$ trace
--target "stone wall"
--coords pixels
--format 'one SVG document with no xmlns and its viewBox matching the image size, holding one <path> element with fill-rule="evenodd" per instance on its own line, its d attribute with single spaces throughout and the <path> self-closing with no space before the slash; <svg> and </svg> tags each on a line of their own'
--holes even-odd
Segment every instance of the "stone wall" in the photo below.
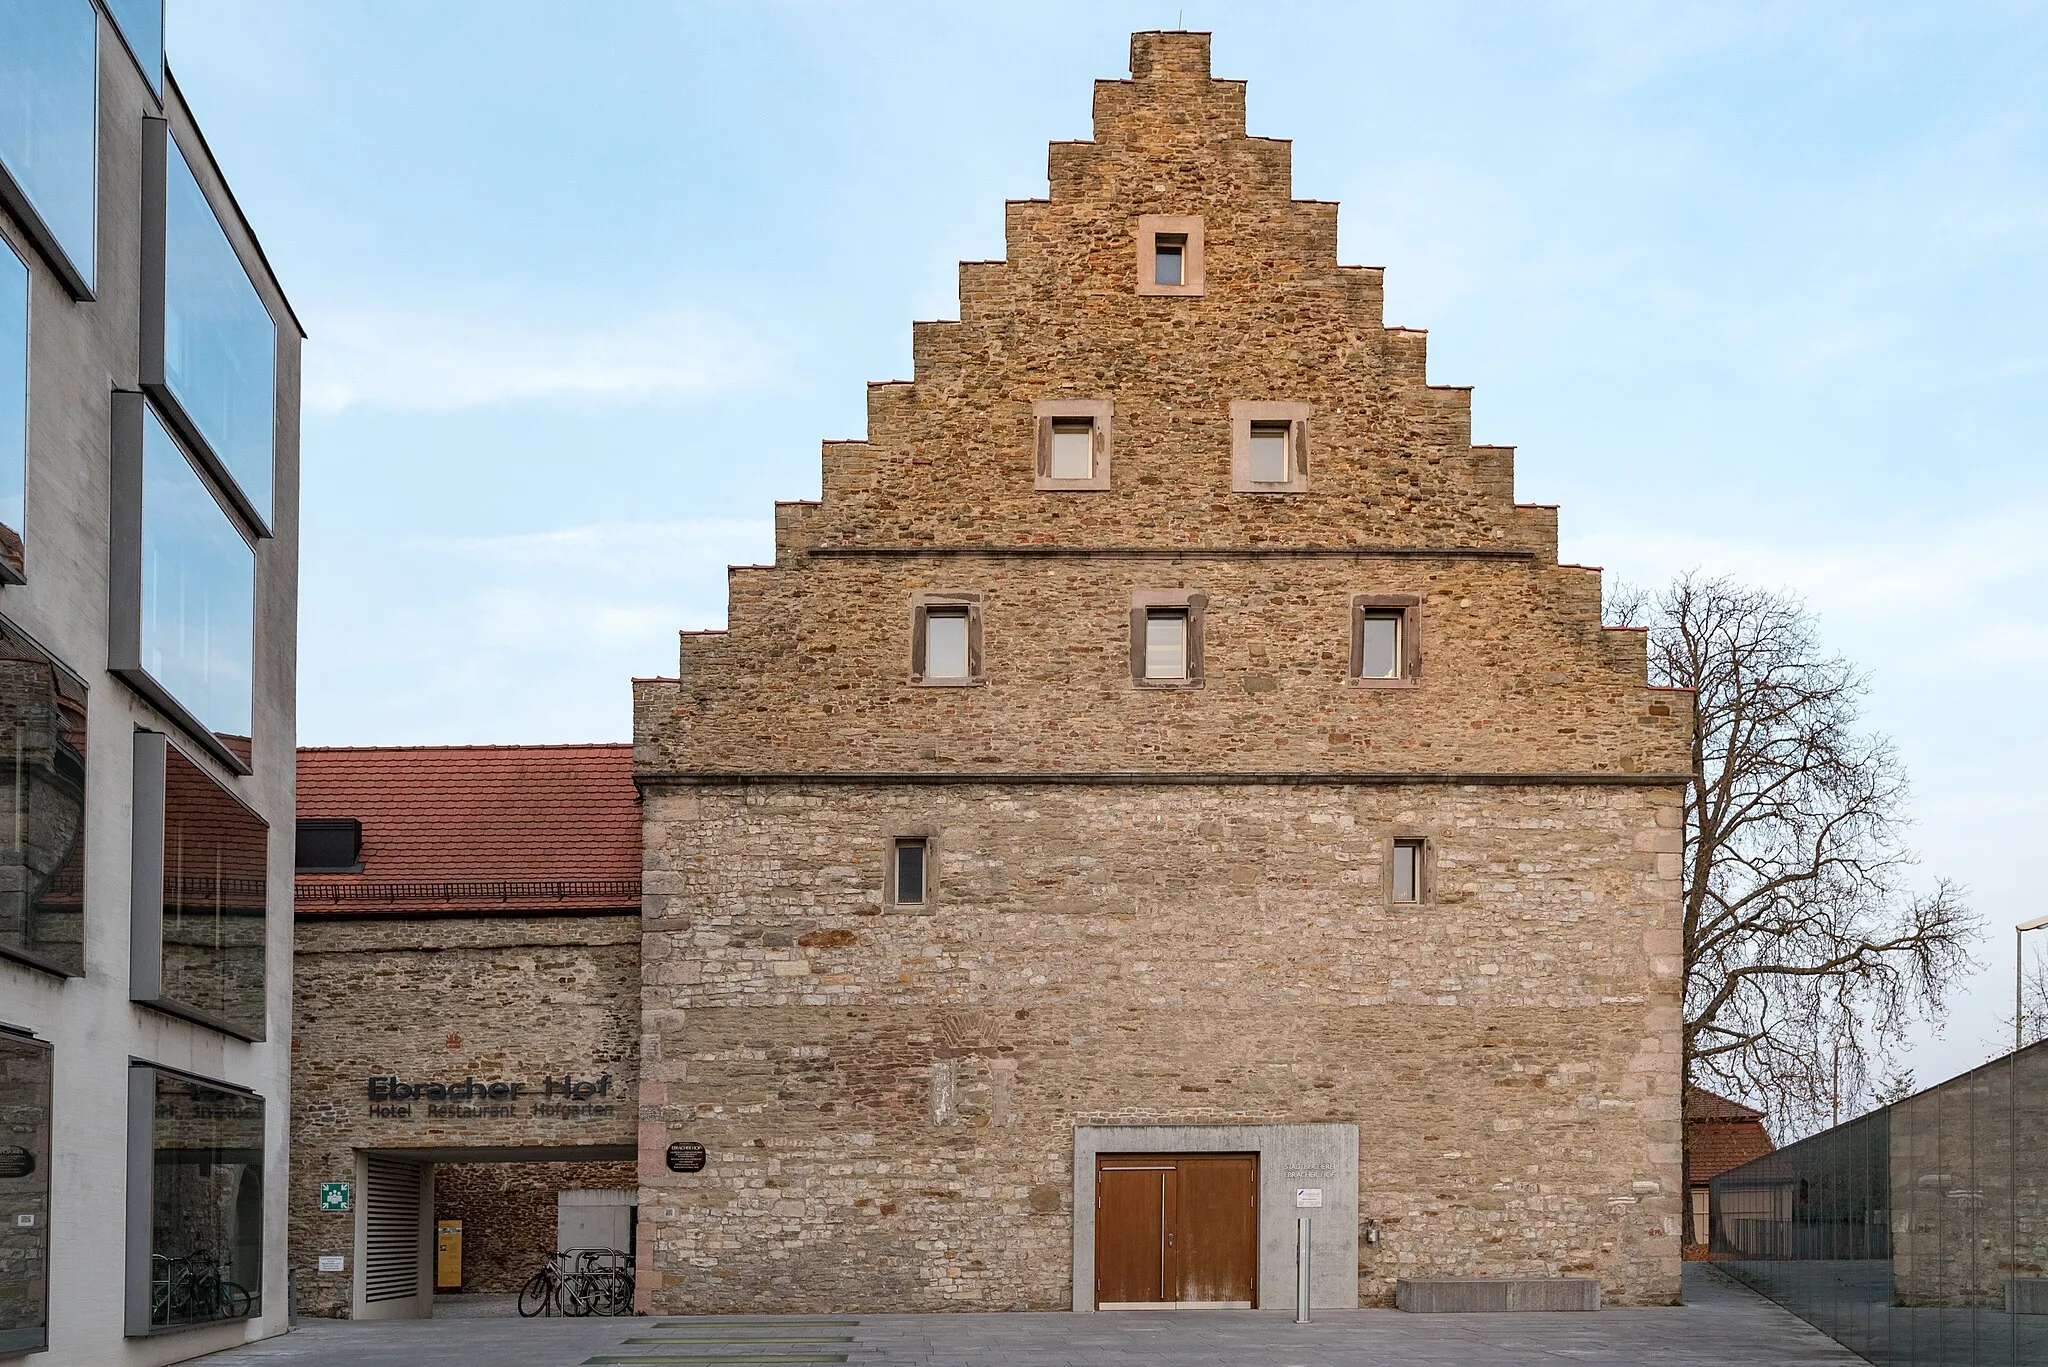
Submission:
<svg viewBox="0 0 2048 1367">
<path fill-rule="evenodd" d="M 564 1190 L 636 1188 L 636 1166 L 630 1162 L 592 1163 L 453 1163 L 436 1167 L 434 1191 L 437 1221 L 460 1220 L 463 1226 L 462 1294 L 515 1293 L 556 1247 L 557 1193 Z"/>
<path fill-rule="evenodd" d="M 300 918 L 294 960 L 291 1266 L 297 1270 L 301 1314 L 346 1315 L 351 1295 L 353 1216 L 318 1211 L 319 1184 L 352 1178 L 355 1150 L 632 1144 L 637 1080 L 640 926 L 633 915 L 389 919 Z M 501 1115 L 437 1115 L 427 1100 L 384 1106 L 369 1100 L 367 1078 L 393 1075 L 405 1081 L 518 1081 L 528 1089 Z M 546 1078 L 611 1076 L 606 1098 L 568 1108 L 541 1095 Z M 348 1273 L 317 1271 L 320 1254 L 352 1255 Z M 551 1206 L 545 1223 L 551 1240 L 554 1222 Z"/>
<path fill-rule="evenodd" d="M 921 786 L 832 785 L 705 790 L 657 795 L 649 803 L 641 1243 L 656 1307 L 669 1312 L 1057 1308 L 1069 1304 L 1073 1125 L 1357 1122 L 1360 1128 L 1360 1215 L 1386 1229 L 1359 1266 L 1361 1299 L 1388 1305 L 1396 1275 L 1599 1275 L 1613 1304 L 1663 1303 L 1677 1297 L 1680 1190 L 1676 793 L 1662 788 Z M 927 915 L 884 905 L 881 863 L 890 835 L 910 828 L 933 833 L 936 898 Z M 1431 902 L 1393 907 L 1380 889 L 1388 833 L 1428 832 L 1437 849 Z M 702 1175 L 668 1174 L 658 1148 L 683 1137 L 706 1143 L 712 1162 Z"/>
</svg>

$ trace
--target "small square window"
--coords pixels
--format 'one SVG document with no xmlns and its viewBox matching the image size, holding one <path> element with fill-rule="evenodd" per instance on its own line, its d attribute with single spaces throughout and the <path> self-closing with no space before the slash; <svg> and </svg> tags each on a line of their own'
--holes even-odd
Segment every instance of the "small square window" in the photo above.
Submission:
<svg viewBox="0 0 2048 1367">
<path fill-rule="evenodd" d="M 909 838 L 896 840 L 893 850 L 893 871 L 894 902 L 900 905 L 923 905 L 927 900 L 927 868 L 930 842 L 924 838 Z"/>
<path fill-rule="evenodd" d="M 1065 481 L 1091 480 L 1094 476 L 1094 450 L 1095 426 L 1091 417 L 1055 418 L 1051 424 L 1050 479 Z"/>
<path fill-rule="evenodd" d="M 1149 680 L 1181 681 L 1188 678 L 1188 612 L 1184 609 L 1151 609 L 1146 612 L 1144 640 L 1144 677 Z"/>
<path fill-rule="evenodd" d="M 1160 233 L 1154 237 L 1154 283 L 1159 286 L 1178 287 L 1184 284 L 1184 267 L 1187 238 L 1186 234 L 1172 234 Z"/>
<path fill-rule="evenodd" d="M 933 608 L 926 611 L 926 635 L 925 676 L 927 680 L 945 679 L 962 680 L 969 678 L 969 614 L 966 608 Z"/>
<path fill-rule="evenodd" d="M 1354 686 L 1378 688 L 1410 688 L 1418 686 L 1421 669 L 1421 595 L 1376 593 L 1353 595 L 1350 682 Z"/>
<path fill-rule="evenodd" d="M 1392 871 L 1390 897 L 1393 902 L 1412 904 L 1422 901 L 1425 841 L 1421 839 L 1396 839 L 1392 846 Z"/>
<path fill-rule="evenodd" d="M 1403 614 L 1399 611 L 1377 610 L 1363 613 L 1361 625 L 1361 663 L 1359 677 L 1367 679 L 1398 679 L 1401 675 L 1401 643 Z"/>
<path fill-rule="evenodd" d="M 1147 214 L 1138 216 L 1135 226 L 1136 265 L 1136 294 L 1150 297 L 1198 297 L 1204 294 L 1204 228 L 1201 216 Z"/>
<path fill-rule="evenodd" d="M 1289 453 L 1292 433 L 1292 423 L 1283 421 L 1250 423 L 1250 479 L 1255 484 L 1285 484 L 1291 478 Z"/>
</svg>

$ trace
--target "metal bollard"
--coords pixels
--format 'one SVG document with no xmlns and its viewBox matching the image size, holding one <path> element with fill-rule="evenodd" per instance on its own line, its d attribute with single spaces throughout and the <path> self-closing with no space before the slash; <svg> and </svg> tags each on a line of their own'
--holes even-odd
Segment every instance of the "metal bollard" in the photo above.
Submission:
<svg viewBox="0 0 2048 1367">
<path fill-rule="evenodd" d="M 1311 1217 L 1305 1215 L 1298 1217 L 1297 1267 L 1296 1288 L 1296 1323 L 1306 1324 L 1311 1322 L 1311 1274 L 1312 1270 Z"/>
</svg>

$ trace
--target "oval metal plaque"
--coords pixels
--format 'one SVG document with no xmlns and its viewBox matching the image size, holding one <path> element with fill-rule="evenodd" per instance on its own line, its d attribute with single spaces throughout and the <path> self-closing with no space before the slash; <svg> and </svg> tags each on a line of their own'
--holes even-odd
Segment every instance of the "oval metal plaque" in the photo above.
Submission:
<svg viewBox="0 0 2048 1367">
<path fill-rule="evenodd" d="M 700 1143 L 689 1141 L 671 1143 L 666 1150 L 667 1167 L 672 1171 L 680 1173 L 695 1173 L 703 1170 L 707 1161 L 706 1148 Z"/>
</svg>

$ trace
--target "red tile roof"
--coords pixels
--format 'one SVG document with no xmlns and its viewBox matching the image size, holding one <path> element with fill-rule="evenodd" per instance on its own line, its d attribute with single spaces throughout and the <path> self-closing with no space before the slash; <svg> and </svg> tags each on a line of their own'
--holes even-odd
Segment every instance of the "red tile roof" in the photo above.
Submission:
<svg viewBox="0 0 2048 1367">
<path fill-rule="evenodd" d="M 298 753 L 298 817 L 358 819 L 362 825 L 361 873 L 298 875 L 298 907 L 300 914 L 484 914 L 517 911 L 638 911 L 641 868 L 641 821 L 629 744 L 582 745 L 305 748 Z"/>
<path fill-rule="evenodd" d="M 1763 1123 L 1763 1112 L 1694 1086 L 1686 1091 L 1684 1150 L 1685 1179 L 1688 1185 L 1703 1184 L 1720 1174 L 1774 1151 L 1775 1147 Z"/>
</svg>

